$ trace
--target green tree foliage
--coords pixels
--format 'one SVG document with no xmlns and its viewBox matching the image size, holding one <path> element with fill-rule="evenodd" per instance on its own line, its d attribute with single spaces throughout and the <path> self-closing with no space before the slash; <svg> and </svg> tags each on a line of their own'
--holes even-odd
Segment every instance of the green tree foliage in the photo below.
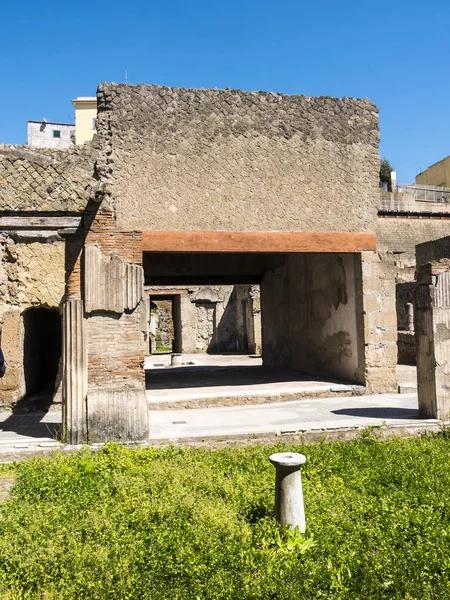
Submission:
<svg viewBox="0 0 450 600">
<path fill-rule="evenodd" d="M 388 159 L 384 158 L 382 158 L 380 162 L 380 169 L 379 174 L 380 182 L 385 183 L 390 183 L 390 175 L 393 170 L 394 170 L 390 163 Z"/>
</svg>

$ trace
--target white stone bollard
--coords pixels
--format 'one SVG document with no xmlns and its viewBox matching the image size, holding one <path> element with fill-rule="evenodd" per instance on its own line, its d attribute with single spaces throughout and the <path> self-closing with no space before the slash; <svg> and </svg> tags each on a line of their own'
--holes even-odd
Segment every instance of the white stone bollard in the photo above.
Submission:
<svg viewBox="0 0 450 600">
<path fill-rule="evenodd" d="M 303 454 L 286 452 L 271 455 L 269 459 L 276 469 L 275 498 L 275 517 L 281 524 L 288 525 L 293 529 L 298 526 L 300 532 L 304 533 L 306 528 L 300 466 L 306 462 L 306 458 Z"/>
<path fill-rule="evenodd" d="M 182 354 L 180 353 L 172 353 L 171 356 L 171 366 L 174 367 L 181 366 L 182 364 Z"/>
</svg>

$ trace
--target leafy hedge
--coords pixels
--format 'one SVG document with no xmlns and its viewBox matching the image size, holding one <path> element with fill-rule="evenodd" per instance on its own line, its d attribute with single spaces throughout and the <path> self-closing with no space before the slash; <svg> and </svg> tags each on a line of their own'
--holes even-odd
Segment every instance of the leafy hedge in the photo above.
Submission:
<svg viewBox="0 0 450 600">
<path fill-rule="evenodd" d="M 16 465 L 18 478 L 9 501 L 0 504 L 0 597 L 11 599 L 169 599 L 353 599 L 450 599 L 450 437 L 444 431 L 441 435 L 381 442 L 368 433 L 359 441 L 301 446 L 259 446 L 219 450 L 201 448 L 127 449 L 112 444 L 95 453 L 57 454 L 49 459 L 36 459 Z M 302 451 L 309 459 L 302 471 L 308 532 L 303 536 L 279 527 L 272 517 L 274 470 L 267 458 L 273 451 Z"/>
</svg>

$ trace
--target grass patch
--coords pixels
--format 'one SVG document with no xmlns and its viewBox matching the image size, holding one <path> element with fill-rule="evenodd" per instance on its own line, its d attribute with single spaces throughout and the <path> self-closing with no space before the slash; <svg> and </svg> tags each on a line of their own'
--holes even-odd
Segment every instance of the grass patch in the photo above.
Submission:
<svg viewBox="0 0 450 600">
<path fill-rule="evenodd" d="M 171 353 L 172 353 L 172 346 L 167 346 L 157 345 L 154 353 L 152 354 L 161 354 L 166 353 L 164 354 Z"/>
<path fill-rule="evenodd" d="M 445 431 L 441 435 L 381 442 L 371 433 L 356 441 L 302 446 L 258 446 L 220 450 L 200 448 L 130 449 L 109 445 L 94 454 L 86 450 L 77 453 L 30 460 L 16 465 L 17 478 L 10 500 L 0 504 L 0 597 L 13 600 L 34 598 L 55 599 L 234 599 L 418 599 L 450 599 L 450 460 L 450 436 Z M 274 470 L 268 460 L 269 453 L 286 450 L 303 452 L 308 460 L 302 471 L 308 532 L 303 537 L 279 527 L 272 517 Z"/>
</svg>

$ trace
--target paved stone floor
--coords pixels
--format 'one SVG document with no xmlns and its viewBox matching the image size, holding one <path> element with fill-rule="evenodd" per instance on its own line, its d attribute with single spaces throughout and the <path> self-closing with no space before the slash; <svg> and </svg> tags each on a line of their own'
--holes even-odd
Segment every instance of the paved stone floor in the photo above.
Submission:
<svg viewBox="0 0 450 600">
<path fill-rule="evenodd" d="M 236 399 L 235 404 L 239 404 L 239 398 L 246 398 L 250 400 L 258 401 L 258 397 L 284 396 L 312 394 L 351 393 L 356 387 L 347 382 L 331 378 L 317 378 L 288 369 L 263 367 L 261 357 L 242 355 L 224 355 L 186 354 L 181 358 L 186 365 L 181 367 L 169 368 L 170 354 L 145 357 L 147 398 L 150 406 L 164 403 L 179 404 L 210 400 L 212 404 L 219 404 L 222 398 Z M 167 365 L 165 368 L 158 365 Z"/>
<path fill-rule="evenodd" d="M 432 421 L 419 419 L 417 403 L 417 394 L 384 394 L 353 397 L 336 397 L 307 399 L 271 404 L 201 409 L 191 409 L 164 411 L 150 411 L 151 439 L 203 438 L 212 436 L 266 434 L 284 434 L 290 432 L 301 432 L 319 430 L 334 430 L 344 428 L 362 428 L 373 425 L 403 425 L 407 423 L 423 423 Z"/>
<path fill-rule="evenodd" d="M 213 436 L 228 436 L 295 432 L 300 431 L 335 430 L 350 428 L 362 428 L 371 425 L 385 425 L 423 424 L 435 422 L 419 419 L 416 393 L 402 394 L 389 394 L 311 398 L 259 405 L 198 409 L 168 410 L 150 410 L 150 441 L 173 440 L 184 438 L 207 438 Z M 0 453 L 4 454 L 16 450 L 49 449 L 60 445 L 61 412 L 57 410 L 47 412 L 20 414 L 0 413 Z M 399 379 L 406 384 L 414 384 L 415 368 L 401 366 L 399 370 Z M 233 367 L 236 358 L 224 357 L 213 368 Z M 257 359 L 240 357 L 251 369 Z M 276 381 L 269 384 L 277 386 L 290 382 Z M 314 380 L 315 385 L 330 384 Z M 221 377 L 226 376 L 222 370 Z M 304 385 L 310 384 L 301 380 Z M 233 382 L 233 387 L 239 387 Z"/>
<path fill-rule="evenodd" d="M 47 413 L 37 413 L 20 414 L 0 413 L 0 453 L 4 447 L 15 447 L 20 448 L 28 446 L 30 444 L 45 448 L 54 446 L 60 435 L 61 427 L 61 411 L 51 411 Z"/>
</svg>

